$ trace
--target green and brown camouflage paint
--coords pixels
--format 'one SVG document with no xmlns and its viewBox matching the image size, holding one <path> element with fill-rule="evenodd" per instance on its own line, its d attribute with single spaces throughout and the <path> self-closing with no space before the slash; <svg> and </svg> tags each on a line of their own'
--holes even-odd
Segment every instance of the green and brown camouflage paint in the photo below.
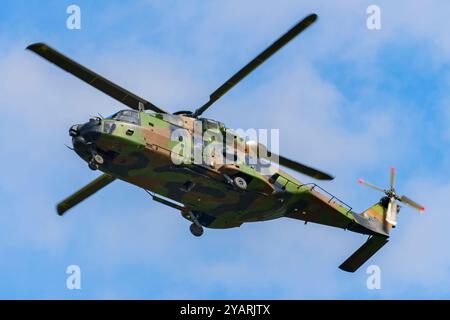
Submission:
<svg viewBox="0 0 450 320">
<path fill-rule="evenodd" d="M 189 219 L 187 212 L 192 211 L 199 213 L 199 220 L 204 226 L 212 228 L 227 228 L 240 226 L 242 223 L 268 220 L 285 217 L 337 227 L 367 234 L 372 234 L 379 229 L 360 225 L 350 208 L 333 196 L 326 196 L 316 184 L 304 184 L 280 169 L 272 177 L 267 177 L 245 163 L 212 163 L 212 165 L 185 164 L 175 165 L 172 160 L 174 147 L 181 142 L 172 140 L 172 131 L 182 128 L 193 135 L 195 119 L 181 115 L 170 115 L 146 112 L 139 112 L 140 125 L 106 118 L 102 120 L 94 146 L 106 161 L 98 168 L 105 173 L 182 204 L 184 208 L 182 215 Z M 248 184 L 246 191 L 236 188 L 225 179 L 224 175 L 232 178 L 237 175 L 244 177 Z M 371 217 L 382 218 L 384 209 L 379 203 L 364 212 Z M 87 153 L 78 153 L 85 161 L 89 161 L 91 156 Z"/>
</svg>

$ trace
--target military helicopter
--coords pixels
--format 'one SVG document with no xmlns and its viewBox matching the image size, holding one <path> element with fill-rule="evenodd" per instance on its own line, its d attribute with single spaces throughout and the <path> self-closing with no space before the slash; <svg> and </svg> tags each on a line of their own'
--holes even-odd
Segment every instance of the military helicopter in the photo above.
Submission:
<svg viewBox="0 0 450 320">
<path fill-rule="evenodd" d="M 343 270 L 353 273 L 388 241 L 390 231 L 396 224 L 396 217 L 400 209 L 397 200 L 423 212 L 423 206 L 404 196 L 398 196 L 394 187 L 395 170 L 391 170 L 391 187 L 385 190 L 364 181 L 360 182 L 385 194 L 380 201 L 360 214 L 353 212 L 352 208 L 314 183 L 303 183 L 278 168 L 269 174 L 263 174 L 255 166 L 235 161 L 225 163 L 214 160 L 214 153 L 210 163 L 174 162 L 174 158 L 181 156 L 175 147 L 181 144 L 195 144 L 194 132 L 211 130 L 220 136 L 231 136 L 234 140 L 244 144 L 243 152 L 246 156 L 257 147 L 256 159 L 263 160 L 270 153 L 260 142 L 244 141 L 231 130 L 226 128 L 221 122 L 200 117 L 208 108 L 250 73 L 290 41 L 305 30 L 317 20 L 317 14 L 310 14 L 299 22 L 212 93 L 206 103 L 193 111 L 179 111 L 172 114 L 101 76 L 62 54 L 44 43 L 36 43 L 26 47 L 38 55 L 127 106 L 132 109 L 122 110 L 107 118 L 93 117 L 87 123 L 70 126 L 69 134 L 72 138 L 73 150 L 94 170 L 101 170 L 103 174 L 58 204 L 56 212 L 60 215 L 117 179 L 130 183 L 146 190 L 155 201 L 179 211 L 183 217 L 191 222 L 190 230 L 194 236 L 202 236 L 205 227 L 218 229 L 238 227 L 247 222 L 264 221 L 285 217 L 336 227 L 369 236 L 367 241 L 339 267 Z M 274 153 L 280 165 L 319 180 L 333 180 L 329 174 Z M 188 134 L 173 139 L 173 133 L 181 128 Z M 201 141 L 200 151 L 206 148 L 211 141 Z"/>
</svg>

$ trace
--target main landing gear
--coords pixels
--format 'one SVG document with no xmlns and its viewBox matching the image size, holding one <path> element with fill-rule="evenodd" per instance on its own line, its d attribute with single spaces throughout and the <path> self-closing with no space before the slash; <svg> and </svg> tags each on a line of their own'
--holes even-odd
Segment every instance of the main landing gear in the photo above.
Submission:
<svg viewBox="0 0 450 320">
<path fill-rule="evenodd" d="M 190 226 L 190 230 L 193 235 L 197 237 L 199 237 L 203 235 L 204 231 L 202 226 L 200 224 L 200 226 L 194 223 L 193 222 Z"/>
<path fill-rule="evenodd" d="M 204 231 L 203 227 L 199 222 L 194 213 L 190 212 L 189 215 L 191 219 L 193 222 L 190 226 L 190 230 L 193 236 L 194 235 L 195 237 L 199 237 L 203 235 Z"/>
<path fill-rule="evenodd" d="M 88 164 L 89 168 L 94 171 L 98 169 L 100 165 L 102 165 L 104 162 L 104 160 L 102 156 L 98 154 L 94 154 Z"/>
</svg>

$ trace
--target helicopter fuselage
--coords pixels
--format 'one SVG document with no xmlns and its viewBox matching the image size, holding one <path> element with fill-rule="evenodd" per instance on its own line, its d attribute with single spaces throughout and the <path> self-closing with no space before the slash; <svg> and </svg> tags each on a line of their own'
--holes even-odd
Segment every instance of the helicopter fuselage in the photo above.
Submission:
<svg viewBox="0 0 450 320">
<path fill-rule="evenodd" d="M 208 163 L 174 163 L 174 152 L 179 157 L 177 146 L 188 143 L 194 144 L 195 118 L 181 115 L 172 115 L 125 110 L 107 118 L 94 118 L 85 124 L 72 126 L 70 133 L 73 138 L 74 151 L 89 164 L 97 153 L 103 160 L 98 165 L 98 169 L 114 177 L 130 183 L 182 205 L 181 214 L 190 220 L 190 212 L 194 212 L 200 223 L 204 226 L 212 228 L 227 228 L 240 226 L 244 222 L 262 221 L 278 218 L 292 214 L 299 216 L 302 220 L 315 222 L 315 215 L 319 216 L 313 201 L 325 202 L 342 213 L 342 227 L 346 228 L 351 212 L 346 206 L 335 198 L 331 199 L 314 190 L 316 184 L 303 184 L 278 168 L 271 175 L 263 174 L 252 165 L 239 162 L 226 163 L 212 161 Z M 209 125 L 225 135 L 229 131 L 220 123 L 205 118 L 203 130 Z M 174 133 L 181 129 L 188 133 L 182 139 L 174 137 Z M 237 177 L 244 180 L 245 188 L 237 186 L 234 182 Z M 335 225 L 339 215 L 335 215 L 329 225 Z M 202 141 L 202 150 L 206 148 L 206 142 Z"/>
<path fill-rule="evenodd" d="M 382 247 L 387 243 L 390 231 L 396 225 L 397 200 L 423 212 L 424 207 L 405 196 L 397 196 L 394 190 L 395 170 L 391 168 L 390 189 L 382 189 L 362 180 L 359 182 L 386 194 L 383 198 L 360 214 L 353 212 L 349 206 L 313 183 L 304 184 L 279 169 L 279 165 L 318 180 L 334 180 L 332 175 L 281 155 L 274 150 L 268 151 L 264 144 L 254 140 L 246 140 L 219 122 L 199 117 L 225 94 L 255 69 L 317 20 L 317 13 L 305 17 L 211 93 L 204 104 L 191 111 L 179 111 L 172 114 L 143 98 L 105 78 L 54 49 L 44 43 L 33 43 L 26 48 L 132 109 L 121 111 L 108 118 L 93 118 L 85 124 L 72 126 L 69 131 L 75 151 L 94 170 L 100 170 L 104 173 L 57 204 L 56 211 L 60 216 L 118 178 L 147 190 L 154 200 L 178 210 L 187 219 L 191 221 L 190 230 L 195 237 L 203 236 L 203 226 L 213 228 L 230 228 L 239 226 L 246 222 L 261 221 L 284 217 L 331 226 L 369 235 L 369 239 L 343 263 L 338 267 L 349 272 L 354 272 Z"/>
</svg>

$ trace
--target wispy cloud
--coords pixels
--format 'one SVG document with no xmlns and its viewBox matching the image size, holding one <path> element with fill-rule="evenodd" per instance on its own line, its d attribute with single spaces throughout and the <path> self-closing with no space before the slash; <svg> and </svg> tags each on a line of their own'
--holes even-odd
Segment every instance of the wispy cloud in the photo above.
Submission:
<svg viewBox="0 0 450 320">
<path fill-rule="evenodd" d="M 0 182 L 2 255 L 9 264 L 0 268 L 0 281 L 8 290 L 0 293 L 2 297 L 205 298 L 359 298 L 448 297 L 450 258 L 442 248 L 448 240 L 446 229 L 446 196 L 449 191 L 448 114 L 448 51 L 450 47 L 444 0 L 414 3 L 379 1 L 382 12 L 382 31 L 368 31 L 365 26 L 365 10 L 369 2 L 347 1 L 345 5 L 323 1 L 300 4 L 296 1 L 232 1 L 207 3 L 178 1 L 172 5 L 158 1 L 139 1 L 134 4 L 80 3 L 87 22 L 79 34 L 68 33 L 63 24 L 49 36 L 46 30 L 59 24 L 55 11 L 41 11 L 30 20 L 18 20 L 17 10 L 12 15 L 22 26 L 15 36 L 0 35 L 2 77 L 0 81 L 0 144 L 5 155 L 1 162 L 4 169 Z M 207 230 L 204 239 L 191 238 L 187 223 L 178 213 L 151 202 L 141 190 L 117 181 L 61 218 L 54 213 L 55 203 L 96 176 L 72 153 L 62 145 L 69 142 L 67 127 L 97 113 L 110 114 L 123 106 L 22 49 L 30 42 L 42 39 L 105 76 L 171 111 L 195 107 L 206 100 L 210 92 L 289 27 L 312 10 L 320 14 L 318 23 L 290 44 L 223 98 L 205 115 L 222 120 L 230 127 L 272 127 L 281 129 L 281 152 L 288 156 L 335 173 L 338 179 L 324 186 L 360 211 L 378 200 L 378 195 L 357 189 L 356 178 L 363 176 L 383 186 L 387 184 L 388 166 L 393 163 L 399 170 L 398 190 L 427 204 L 427 214 L 420 216 L 405 208 L 391 242 L 371 261 L 383 267 L 383 290 L 376 292 L 366 290 L 364 270 L 351 276 L 338 270 L 337 266 L 366 239 L 358 235 L 287 219 L 246 225 L 234 230 Z M 68 292 L 65 288 L 65 267 L 73 262 L 82 266 L 84 283 L 82 293 Z M 22 31 L 27 27 L 33 29 L 31 36 Z"/>
</svg>

